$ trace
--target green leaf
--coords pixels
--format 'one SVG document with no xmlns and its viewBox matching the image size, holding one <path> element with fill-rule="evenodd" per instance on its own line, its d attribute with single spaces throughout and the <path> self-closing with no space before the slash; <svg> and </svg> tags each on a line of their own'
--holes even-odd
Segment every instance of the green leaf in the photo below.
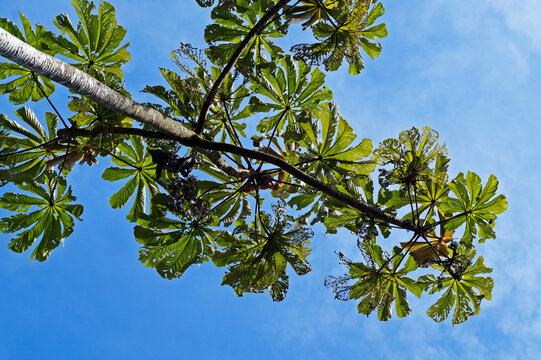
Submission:
<svg viewBox="0 0 541 360">
<path fill-rule="evenodd" d="M 467 265 L 466 259 L 470 259 L 475 257 L 475 252 L 471 251 L 460 258 L 456 258 L 463 262 L 453 268 L 454 276 L 445 276 L 438 280 L 435 279 L 433 275 L 425 275 L 418 280 L 426 283 L 431 294 L 438 291 L 445 290 L 444 294 L 429 308 L 427 314 L 437 322 L 444 321 L 450 314 L 454 307 L 452 319 L 453 326 L 461 323 L 467 320 L 470 316 L 477 315 L 481 309 L 480 304 L 482 299 L 490 300 L 493 286 L 493 280 L 489 277 L 477 276 L 489 273 L 493 271 L 484 265 L 482 257 L 478 257 L 474 264 Z"/>
<path fill-rule="evenodd" d="M 97 125 L 116 127 L 130 127 L 131 124 L 128 123 L 131 119 L 116 111 L 107 108 L 85 97 L 72 97 L 71 101 L 68 104 L 68 109 L 74 113 L 75 113 L 70 119 L 71 121 L 76 123 L 78 127 Z M 98 79 L 112 89 L 131 99 L 130 95 L 123 87 L 123 83 L 114 76 L 112 75 L 99 76 L 94 74 Z M 100 135 L 103 140 L 105 134 L 100 134 Z M 118 139 L 119 135 L 116 136 Z"/>
<path fill-rule="evenodd" d="M 80 159 L 79 154 L 83 150 L 74 145 L 68 146 L 65 140 L 56 138 L 56 116 L 50 113 L 45 113 L 45 126 L 29 108 L 24 107 L 16 110 L 17 120 L 11 120 L 4 114 L 0 114 L 0 128 L 6 131 L 1 144 L 9 156 L 0 157 L 0 177 L 11 182 L 20 183 L 24 181 L 31 181 L 36 178 L 45 170 L 50 170 L 61 163 L 66 159 Z M 71 168 L 69 164 L 63 167 L 67 170 Z"/>
<path fill-rule="evenodd" d="M 107 168 L 102 175 L 102 179 L 109 181 L 115 181 L 123 179 L 132 176 L 135 172 L 136 174 L 136 169 L 126 169 L 114 167 L 110 167 L 112 168 Z"/>
<path fill-rule="evenodd" d="M 328 232 L 334 232 L 337 228 L 341 227 L 345 227 L 353 231 L 357 230 L 357 226 L 356 223 L 359 217 L 359 214 L 355 212 L 356 213 L 349 213 L 338 215 L 332 215 L 327 217 L 324 222 Z"/>
<path fill-rule="evenodd" d="M 154 268 L 164 278 L 171 279 L 180 277 L 191 265 L 201 263 L 208 260 L 214 251 L 213 244 L 218 232 L 205 227 L 195 222 L 187 222 L 186 219 L 174 220 L 166 218 L 156 219 L 144 214 L 136 221 L 140 224 L 134 228 L 135 239 L 143 245 L 139 253 L 139 260 L 148 267 Z"/>
<path fill-rule="evenodd" d="M 334 71 L 338 69 L 346 59 L 349 63 L 349 73 L 353 75 L 359 74 L 364 68 L 361 49 L 365 51 L 372 59 L 380 55 L 381 45 L 370 40 L 386 37 L 387 33 L 385 23 L 372 26 L 376 19 L 383 15 L 384 9 L 381 3 L 377 2 L 347 1 L 341 2 L 335 7 L 325 6 L 321 2 L 307 1 L 311 5 L 300 7 L 314 15 L 304 24 L 311 25 L 315 24 L 312 28 L 314 36 L 319 42 L 311 44 L 299 44 L 291 47 L 295 57 L 306 61 L 311 64 L 323 64 L 326 70 Z M 313 5 L 331 16 L 318 17 L 318 12 L 313 10 Z M 297 16 L 296 13 L 290 16 Z"/>
<path fill-rule="evenodd" d="M 300 2 L 303 5 L 291 6 L 287 6 L 285 9 L 285 14 L 291 23 L 296 23 L 306 21 L 302 24 L 303 30 L 325 20 L 330 21 L 329 14 L 338 6 L 338 2 L 333 0 L 308 0 Z"/>
<path fill-rule="evenodd" d="M 35 258 L 39 261 L 45 261 L 50 255 L 51 251 L 58 247 L 62 240 L 73 232 L 74 221 L 72 215 L 79 219 L 84 209 L 81 205 L 70 204 L 77 199 L 71 193 L 71 188 L 67 186 L 65 180 L 60 177 L 53 177 L 51 173 L 43 175 L 44 186 L 38 183 L 18 184 L 19 188 L 39 196 L 38 198 L 23 194 L 5 193 L 0 199 L 0 207 L 8 210 L 20 212 L 18 214 L 2 218 L 0 222 L 0 231 L 6 234 L 15 234 L 8 246 L 13 252 L 23 252 L 29 249 L 34 243 L 40 239 L 32 254 L 31 259 Z"/>
<path fill-rule="evenodd" d="M 112 208 L 121 208 L 125 206 L 135 191 L 138 185 L 139 176 L 134 176 L 117 192 L 111 196 L 110 200 L 110 204 Z"/>
<path fill-rule="evenodd" d="M 147 206 L 147 191 L 150 202 L 155 194 L 159 192 L 158 185 L 154 179 L 155 173 L 156 165 L 152 163 L 152 159 L 145 149 L 145 145 L 141 137 L 130 136 L 130 142 L 124 142 L 118 145 L 119 152 L 112 157 L 112 161 L 121 167 L 111 167 L 106 169 L 101 177 L 108 181 L 116 181 L 129 178 L 122 188 L 110 197 L 110 205 L 114 208 L 123 208 L 136 193 L 135 199 L 127 217 L 129 221 L 136 221 L 139 215 L 145 213 Z"/>
<path fill-rule="evenodd" d="M 127 50 L 129 43 L 121 45 L 127 31 L 117 24 L 115 10 L 112 5 L 104 1 L 100 2 L 97 14 L 93 14 L 95 7 L 93 2 L 86 0 L 73 0 L 72 4 L 79 19 L 79 21 L 75 27 L 67 14 L 58 15 L 53 22 L 59 30 L 67 37 L 50 34 L 48 38 L 50 43 L 55 46 L 55 49 L 63 55 L 76 61 L 73 65 L 81 70 L 89 72 L 93 75 L 99 73 L 110 74 L 122 79 L 123 74 L 120 67 L 132 58 Z"/>
<path fill-rule="evenodd" d="M 356 137 L 350 125 L 339 115 L 337 106 L 333 103 L 325 103 L 312 112 L 313 117 L 321 124 L 321 128 L 317 122 L 304 122 L 300 124 L 306 135 L 300 142 L 308 150 L 299 156 L 299 163 L 304 164 L 300 167 L 308 173 L 327 183 L 336 184 L 341 177 L 346 175 L 350 176 L 367 175 L 375 169 L 375 163 L 365 158 L 371 153 L 372 147 L 370 139 L 363 139 L 357 146 L 351 146 Z"/>
<path fill-rule="evenodd" d="M 315 194 L 302 194 L 292 197 L 288 202 L 288 206 L 292 207 L 296 206 L 296 210 L 300 210 L 307 207 L 308 206 L 313 203 L 317 195 Z"/>
<path fill-rule="evenodd" d="M 197 181 L 198 198 L 210 204 L 214 204 L 212 214 L 218 218 L 218 222 L 225 226 L 231 225 L 236 221 L 241 221 L 252 214 L 248 197 L 243 187 L 245 184 L 241 182 L 237 182 L 230 184 L 224 184 L 212 181 Z"/>
<path fill-rule="evenodd" d="M 252 111 L 264 112 L 273 111 L 274 115 L 262 119 L 257 127 L 259 131 L 266 132 L 283 129 L 286 124 L 295 125 L 303 111 L 314 108 L 320 102 L 332 99 L 332 94 L 327 88 L 323 87 L 325 76 L 318 68 L 314 69 L 308 78 L 311 69 L 302 61 L 295 62 L 291 56 L 285 56 L 279 63 L 279 67 L 261 69 L 258 75 L 251 78 L 252 83 L 251 89 L 265 98 L 261 99 L 251 98 Z"/>
<path fill-rule="evenodd" d="M 9 101 L 15 104 L 22 104 L 26 102 L 30 99 L 35 102 L 53 93 L 55 89 L 54 83 L 49 79 L 33 73 L 29 70 L 17 64 L 11 63 L 0 63 L 0 80 L 12 77 L 11 81 L 0 84 L 0 94 L 9 94 Z M 20 18 L 23 25 L 24 35 L 16 24 L 5 18 L 0 18 L 0 26 L 13 35 L 37 49 L 48 54 L 54 54 L 45 41 L 50 34 L 41 25 L 37 24 L 34 31 L 25 15 L 20 14 Z"/>
<path fill-rule="evenodd" d="M 453 230 L 465 223 L 466 224 L 463 236 L 461 240 L 464 244 L 472 244 L 473 239 L 477 237 L 479 242 L 483 242 L 489 238 L 495 238 L 495 232 L 493 231 L 494 221 L 498 215 L 507 209 L 507 201 L 504 195 L 496 195 L 498 182 L 495 176 L 491 175 L 483 188 L 480 178 L 474 173 L 468 172 L 465 179 L 463 174 L 459 174 L 449 185 L 450 190 L 458 198 L 451 198 L 439 206 L 440 211 L 448 213 L 456 214 L 454 218 L 449 221 L 445 224 L 446 229 Z"/>
<path fill-rule="evenodd" d="M 210 59 L 217 65 L 223 65 L 228 62 L 232 55 L 236 50 L 240 42 L 249 32 L 258 21 L 275 3 L 270 0 L 260 0 L 260 1 L 234 5 L 231 6 L 226 4 L 215 7 L 211 12 L 211 16 L 215 23 L 207 26 L 205 30 L 205 41 L 211 45 L 207 53 Z M 243 59 L 243 65 L 248 66 L 264 63 L 270 58 L 275 58 L 281 56 L 282 50 L 268 38 L 284 36 L 287 30 L 287 25 L 278 17 L 267 25 L 248 45 L 241 55 Z"/>
<path fill-rule="evenodd" d="M 396 246 L 393 250 L 393 257 L 389 258 L 378 245 L 372 245 L 364 244 L 365 255 L 369 258 L 369 263 L 353 262 L 341 254 L 339 254 L 341 260 L 348 270 L 348 274 L 341 277 L 331 277 L 325 281 L 325 285 L 334 289 L 335 297 L 342 300 L 360 300 L 357 307 L 358 312 L 368 316 L 378 308 L 378 318 L 382 321 L 388 321 L 392 316 L 392 310 L 393 304 L 398 317 L 406 317 L 411 311 L 407 298 L 407 289 L 419 297 L 421 292 L 419 285 L 405 275 L 417 268 L 414 262 L 408 261 L 401 269 L 397 268 L 402 258 L 401 249 Z"/>
<path fill-rule="evenodd" d="M 217 242 L 225 249 L 214 254 L 213 261 L 216 266 L 228 266 L 228 271 L 224 277 L 222 284 L 234 287 L 236 295 L 241 296 L 246 292 L 259 293 L 269 290 L 271 296 L 274 301 L 280 301 L 284 299 L 288 289 L 288 276 L 286 270 L 288 263 L 298 275 L 304 275 L 311 270 L 306 258 L 310 251 L 307 247 L 310 238 L 313 234 L 310 230 L 301 226 L 293 217 L 284 214 L 283 204 L 273 207 L 274 216 L 263 213 L 259 214 L 259 222 L 248 225 L 244 224 L 237 227 L 236 233 L 241 235 L 234 235 L 227 232 L 223 232 Z"/>
</svg>

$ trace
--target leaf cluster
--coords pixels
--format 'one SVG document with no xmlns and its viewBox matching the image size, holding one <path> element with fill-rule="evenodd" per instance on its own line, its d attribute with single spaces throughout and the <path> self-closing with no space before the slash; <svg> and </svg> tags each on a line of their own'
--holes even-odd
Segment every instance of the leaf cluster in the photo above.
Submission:
<svg viewBox="0 0 541 360">
<path fill-rule="evenodd" d="M 491 174 L 485 183 L 473 172 L 448 175 L 449 158 L 436 130 L 411 128 L 377 145 L 357 134 L 342 116 L 330 90 L 325 85 L 325 70 L 337 70 L 347 60 L 350 74 L 359 74 L 364 68 L 363 56 L 378 57 L 382 49 L 378 41 L 387 35 L 386 25 L 379 21 L 385 10 L 378 0 L 302 0 L 297 2 L 262 0 L 196 0 L 200 6 L 211 8 L 212 23 L 205 30 L 206 50 L 183 44 L 170 54 L 177 70 L 159 69 L 166 85 L 146 86 L 143 92 L 154 96 L 157 104 L 146 104 L 169 118 L 166 126 L 198 131 L 180 142 L 148 125 L 141 125 L 95 100 L 75 94 L 68 101 L 69 125 L 56 110 L 39 118 L 27 107 L 16 109 L 16 120 L 0 115 L 0 184 L 13 183 L 21 192 L 5 192 L 0 199 L 0 206 L 17 214 L 0 219 L 0 230 L 12 236 L 8 248 L 23 253 L 37 243 L 30 257 L 43 261 L 74 229 L 74 218 L 80 219 L 83 209 L 76 201 L 66 180 L 75 163 L 93 165 L 99 156 L 108 157 L 113 164 L 104 171 L 101 179 L 118 184 L 109 201 L 111 208 L 129 208 L 127 219 L 134 224 L 134 237 L 140 245 L 139 260 L 166 279 L 180 278 L 192 265 L 210 261 L 226 270 L 221 284 L 230 286 L 237 295 L 268 292 L 274 301 L 282 301 L 288 292 L 291 269 L 298 275 L 308 274 L 312 226 L 321 225 L 332 235 L 345 228 L 357 236 L 361 262 L 338 254 L 346 274 L 327 278 L 326 285 L 334 290 L 337 299 L 356 301 L 358 312 L 367 316 L 375 312 L 380 320 L 406 316 L 412 312 L 407 295 L 444 293 L 428 310 L 428 316 L 439 322 L 451 316 L 454 325 L 479 312 L 481 299 L 491 299 L 492 279 L 483 275 L 491 272 L 474 248 L 493 237 L 496 217 L 507 209 L 506 197 L 498 193 L 498 180 Z M 22 31 L 11 21 L 0 18 L 0 26 L 38 50 L 62 58 L 128 98 L 122 67 L 130 58 L 125 29 L 117 23 L 114 6 L 103 1 L 97 6 L 90 0 L 72 0 L 78 22 L 61 13 L 53 22 L 59 33 L 52 32 L 37 24 L 34 29 L 22 14 Z M 11 103 L 20 104 L 49 97 L 55 89 L 50 80 L 12 63 L 0 63 L 0 93 L 9 94 Z M 280 47 L 281 40 L 297 22 L 314 34 L 315 42 L 295 45 L 289 54 Z M 410 231 L 409 241 L 397 236 L 398 228 Z M 66 128 L 58 129 L 59 120 Z"/>
<path fill-rule="evenodd" d="M 301 2 L 304 5 L 292 7 L 289 17 L 293 22 L 309 19 L 303 24 L 304 28 L 310 27 L 317 42 L 312 44 L 306 43 L 295 45 L 292 49 L 296 57 L 303 60 L 312 65 L 324 65 L 326 70 L 336 71 L 346 59 L 349 64 L 349 74 L 358 75 L 365 67 L 362 55 L 362 51 L 373 59 L 380 55 L 382 48 L 380 43 L 373 41 L 387 36 L 386 23 L 374 24 L 384 13 L 384 7 L 380 2 L 371 0 L 310 0 Z"/>
</svg>

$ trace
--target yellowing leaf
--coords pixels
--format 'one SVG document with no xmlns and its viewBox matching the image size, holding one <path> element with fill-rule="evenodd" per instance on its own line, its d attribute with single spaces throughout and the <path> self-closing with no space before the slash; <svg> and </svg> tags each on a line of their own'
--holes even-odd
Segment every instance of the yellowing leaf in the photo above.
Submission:
<svg viewBox="0 0 541 360">
<path fill-rule="evenodd" d="M 438 238 L 433 233 L 427 236 L 428 239 L 435 239 L 430 241 L 423 239 L 418 239 L 412 242 L 401 242 L 402 249 L 412 255 L 419 267 L 426 267 L 431 263 L 443 257 L 448 257 L 450 252 L 447 243 L 452 241 L 452 231 L 445 231 L 444 235 Z"/>
</svg>

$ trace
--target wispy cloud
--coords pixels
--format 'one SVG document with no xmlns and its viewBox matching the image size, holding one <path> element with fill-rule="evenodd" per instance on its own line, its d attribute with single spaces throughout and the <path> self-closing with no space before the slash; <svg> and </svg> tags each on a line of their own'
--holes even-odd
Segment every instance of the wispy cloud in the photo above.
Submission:
<svg viewBox="0 0 541 360">
<path fill-rule="evenodd" d="M 498 11 L 504 20 L 509 29 L 529 40 L 532 46 L 529 48 L 535 50 L 541 54 L 541 2 L 537 0 L 523 0 L 519 1 L 505 0 L 496 0 L 488 2 L 488 4 Z"/>
</svg>

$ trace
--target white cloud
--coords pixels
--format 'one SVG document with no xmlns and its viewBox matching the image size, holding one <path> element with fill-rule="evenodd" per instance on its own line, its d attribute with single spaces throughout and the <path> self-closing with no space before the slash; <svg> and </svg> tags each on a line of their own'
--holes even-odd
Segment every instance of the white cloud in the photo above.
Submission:
<svg viewBox="0 0 541 360">
<path fill-rule="evenodd" d="M 541 52 L 541 21 L 539 20 L 541 17 L 541 2 L 538 0 L 523 0 L 519 1 L 507 0 L 496 0 L 489 3 L 500 13 L 509 29 L 528 39 L 532 44 L 536 51 Z"/>
<path fill-rule="evenodd" d="M 505 24 L 507 30 L 511 30 L 512 33 L 503 36 L 518 42 L 525 40 L 529 42 L 531 46 L 527 46 L 525 50 L 534 50 L 541 53 L 541 13 L 541 2 L 537 0 L 481 0 L 473 2 L 469 1 L 455 1 L 451 2 L 444 0 L 439 0 L 434 2 L 431 6 L 427 6 L 426 15 L 432 15 L 441 16 L 442 9 L 453 18 L 454 30 L 463 33 L 475 33 L 490 32 L 493 25 L 499 26 Z"/>
</svg>

